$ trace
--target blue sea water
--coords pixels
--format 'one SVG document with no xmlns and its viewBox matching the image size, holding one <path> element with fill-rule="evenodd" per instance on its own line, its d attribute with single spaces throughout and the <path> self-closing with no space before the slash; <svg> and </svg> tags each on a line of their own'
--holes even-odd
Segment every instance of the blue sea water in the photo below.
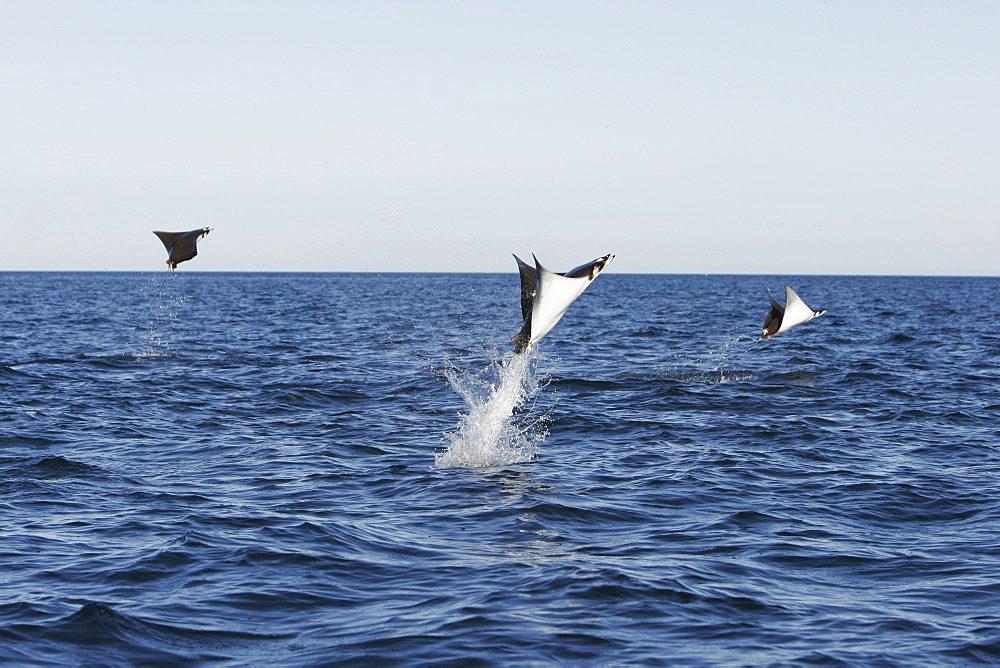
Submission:
<svg viewBox="0 0 1000 668">
<path fill-rule="evenodd" d="M 611 266 L 531 355 L 513 356 L 508 338 L 519 329 L 517 274 L 306 274 L 126 273 L 0 273 L 0 663 L 32 665 L 335 665 L 339 664 L 540 665 L 959 665 L 1000 662 L 1000 278 L 686 276 L 615 274 Z M 751 347 L 768 307 L 766 285 L 778 296 L 785 282 L 825 315 Z"/>
</svg>

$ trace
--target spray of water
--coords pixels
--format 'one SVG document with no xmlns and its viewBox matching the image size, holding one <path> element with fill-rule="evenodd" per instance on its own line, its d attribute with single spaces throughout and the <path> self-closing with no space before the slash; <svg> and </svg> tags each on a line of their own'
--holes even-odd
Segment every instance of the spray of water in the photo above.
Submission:
<svg viewBox="0 0 1000 668">
<path fill-rule="evenodd" d="M 147 294 L 148 313 L 143 330 L 147 336 L 141 349 L 132 354 L 137 358 L 153 358 L 166 356 L 168 352 L 170 335 L 176 323 L 184 297 L 180 294 L 175 275 L 169 272 L 161 271 L 150 276 L 146 286 L 140 290 Z"/>
<path fill-rule="evenodd" d="M 534 370 L 537 354 L 532 348 L 521 354 L 512 354 L 486 371 L 495 379 L 485 380 L 478 376 L 449 369 L 445 373 L 452 386 L 463 398 L 467 405 L 467 412 L 461 414 L 456 431 L 445 435 L 450 442 L 445 452 L 436 455 L 435 462 L 438 467 L 489 468 L 530 461 L 536 456 L 539 442 L 547 435 L 538 417 L 531 417 L 530 413 L 517 411 L 537 395 L 541 384 Z"/>
<path fill-rule="evenodd" d="M 720 341 L 716 347 L 709 352 L 705 361 L 710 367 L 709 371 L 714 372 L 722 369 L 741 360 L 757 341 L 744 334 L 736 335 L 729 333 Z"/>
</svg>

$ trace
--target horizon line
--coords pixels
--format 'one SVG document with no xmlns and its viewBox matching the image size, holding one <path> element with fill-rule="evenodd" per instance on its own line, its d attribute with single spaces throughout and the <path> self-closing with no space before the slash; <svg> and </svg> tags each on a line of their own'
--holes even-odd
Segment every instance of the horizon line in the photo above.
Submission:
<svg viewBox="0 0 1000 668">
<path fill-rule="evenodd" d="M 333 274 L 354 275 L 358 274 L 375 275 L 387 274 L 396 275 L 430 274 L 481 275 L 516 275 L 517 271 L 453 271 L 431 270 L 357 270 L 353 271 L 333 270 L 194 270 L 180 271 L 121 269 L 0 269 L 0 274 L 58 273 L 75 274 L 195 274 Z M 620 275 L 627 276 L 761 276 L 858 277 L 891 278 L 1000 278 L 1000 274 L 932 274 L 852 273 L 742 272 L 608 272 L 608 276 Z"/>
</svg>

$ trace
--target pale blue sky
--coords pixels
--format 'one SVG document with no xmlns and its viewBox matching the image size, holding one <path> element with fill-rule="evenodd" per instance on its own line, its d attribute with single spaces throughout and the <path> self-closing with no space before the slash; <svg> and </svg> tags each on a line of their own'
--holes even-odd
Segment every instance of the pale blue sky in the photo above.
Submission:
<svg viewBox="0 0 1000 668">
<path fill-rule="evenodd" d="M 608 271 L 681 273 L 1000 274 L 1000 1 L 725 2 L 182 2 L 0 0 L 0 223 L 5 251 L 0 270 L 159 270 L 166 256 L 152 229 L 216 228 L 181 271 L 516 271 L 511 255 L 536 253 L 549 268 L 560 271 L 610 251 L 619 257 Z"/>
</svg>

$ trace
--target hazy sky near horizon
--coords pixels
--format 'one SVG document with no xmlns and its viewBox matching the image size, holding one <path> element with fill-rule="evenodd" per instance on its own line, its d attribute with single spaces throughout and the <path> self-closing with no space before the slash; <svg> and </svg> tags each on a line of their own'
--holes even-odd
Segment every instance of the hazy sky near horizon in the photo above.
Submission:
<svg viewBox="0 0 1000 668">
<path fill-rule="evenodd" d="M 180 271 L 517 271 L 510 253 L 532 254 L 556 272 L 610 252 L 619 255 L 609 272 L 1000 275 L 1000 1 L 905 1 L 337 2 L 5 0 L 0 3 L 0 219 L 4 248 L 0 270 L 156 270 L 164 267 L 165 251 L 151 231 L 215 228 Z"/>
</svg>

